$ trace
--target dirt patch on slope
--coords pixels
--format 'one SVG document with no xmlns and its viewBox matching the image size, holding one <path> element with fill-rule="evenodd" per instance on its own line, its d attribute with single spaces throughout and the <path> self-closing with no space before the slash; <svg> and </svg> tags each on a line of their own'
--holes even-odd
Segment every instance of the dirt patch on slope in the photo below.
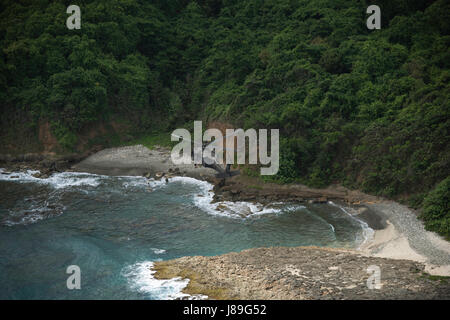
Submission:
<svg viewBox="0 0 450 320">
<path fill-rule="evenodd" d="M 39 130 L 38 137 L 39 141 L 42 145 L 44 154 L 45 153 L 54 152 L 60 149 L 60 145 L 59 145 L 58 141 L 51 131 L 51 127 L 49 121 L 45 120 L 41 120 L 39 124 Z"/>
</svg>

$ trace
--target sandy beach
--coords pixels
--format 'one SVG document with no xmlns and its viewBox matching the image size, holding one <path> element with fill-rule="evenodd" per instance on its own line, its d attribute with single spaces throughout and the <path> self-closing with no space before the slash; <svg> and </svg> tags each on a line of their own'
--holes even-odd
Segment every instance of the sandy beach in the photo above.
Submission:
<svg viewBox="0 0 450 320">
<path fill-rule="evenodd" d="M 362 251 L 371 256 L 395 259 L 405 259 L 420 262 L 425 264 L 425 271 L 433 275 L 450 276 L 450 243 L 438 235 L 432 232 L 426 231 L 421 221 L 416 218 L 416 212 L 408 208 L 393 201 L 384 200 L 377 203 L 366 204 L 368 208 L 377 214 L 384 216 L 387 224 L 385 228 L 375 231 L 373 238 L 362 247 Z"/>
<path fill-rule="evenodd" d="M 141 145 L 136 145 L 117 148 L 110 148 L 102 150 L 88 157 L 82 161 L 74 165 L 71 169 L 76 171 L 107 175 L 120 176 L 118 175 L 128 176 L 149 174 L 154 175 L 159 172 L 163 172 L 167 173 L 171 170 L 177 168 L 180 170 L 180 174 L 199 179 L 205 179 L 214 175 L 215 171 L 211 169 L 202 167 L 196 167 L 193 165 L 176 165 L 172 164 L 169 150 L 161 147 L 156 147 L 151 150 Z"/>
</svg>

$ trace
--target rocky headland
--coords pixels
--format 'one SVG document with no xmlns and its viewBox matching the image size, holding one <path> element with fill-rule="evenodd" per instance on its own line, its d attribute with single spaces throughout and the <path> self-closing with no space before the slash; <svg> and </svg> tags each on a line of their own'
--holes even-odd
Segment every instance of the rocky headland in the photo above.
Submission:
<svg viewBox="0 0 450 320">
<path fill-rule="evenodd" d="M 178 277 L 191 279 L 183 292 L 192 295 L 206 295 L 211 299 L 293 299 L 298 300 L 321 299 L 450 299 L 450 279 L 431 276 L 424 272 L 423 264 L 413 261 L 371 257 L 352 250 L 310 247 L 273 247 L 249 249 L 240 252 L 208 257 L 199 256 L 191 257 L 183 257 L 175 260 L 156 262 L 154 267 L 156 271 L 155 278 L 162 279 Z M 380 269 L 380 283 L 372 281 L 374 266 Z"/>
</svg>

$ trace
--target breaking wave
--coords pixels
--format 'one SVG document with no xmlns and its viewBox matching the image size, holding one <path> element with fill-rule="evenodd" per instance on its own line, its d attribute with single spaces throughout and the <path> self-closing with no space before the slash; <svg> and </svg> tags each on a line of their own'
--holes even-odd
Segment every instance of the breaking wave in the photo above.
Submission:
<svg viewBox="0 0 450 320">
<path fill-rule="evenodd" d="M 358 244 L 359 242 L 358 249 L 362 247 L 362 245 L 363 245 L 372 239 L 374 234 L 374 230 L 371 228 L 369 226 L 366 222 L 359 219 L 349 212 L 350 209 L 338 205 L 331 201 L 328 201 L 328 205 L 329 204 L 338 208 L 343 212 L 350 217 L 350 219 L 361 226 L 361 231 L 357 237 L 358 239 L 357 240 Z"/>
<path fill-rule="evenodd" d="M 287 204 L 279 202 L 271 204 L 270 206 L 265 206 L 259 203 L 254 203 L 242 201 L 232 202 L 234 201 L 223 201 L 213 202 L 214 198 L 213 186 L 210 182 L 203 181 L 188 177 L 175 177 L 169 179 L 169 183 L 173 182 L 177 182 L 185 184 L 191 184 L 197 186 L 200 190 L 200 192 L 194 196 L 193 200 L 195 205 L 203 211 L 209 214 L 222 216 L 232 218 L 239 218 L 244 219 L 260 215 L 269 214 L 279 214 L 283 212 L 290 212 L 305 208 L 304 206 L 300 205 Z"/>
<path fill-rule="evenodd" d="M 149 299 L 166 300 L 177 300 L 181 299 L 186 300 L 198 300 L 207 299 L 208 297 L 204 295 L 190 295 L 181 292 L 189 284 L 189 279 L 183 279 L 180 277 L 164 280 L 155 279 L 154 275 L 157 271 L 153 270 L 154 263 L 151 261 L 145 261 L 143 262 L 139 262 L 126 267 L 122 271 L 122 276 L 126 277 L 130 288 L 148 296 Z"/>
<path fill-rule="evenodd" d="M 53 173 L 50 177 L 43 179 L 34 176 L 40 172 L 36 170 L 28 170 L 25 172 L 6 172 L 2 169 L 0 169 L 0 181 L 4 181 L 24 183 L 36 183 L 49 185 L 56 189 L 60 189 L 69 187 L 84 186 L 88 186 L 95 187 L 99 185 L 102 179 L 106 178 L 106 176 L 95 175 L 86 173 L 70 172 Z"/>
</svg>

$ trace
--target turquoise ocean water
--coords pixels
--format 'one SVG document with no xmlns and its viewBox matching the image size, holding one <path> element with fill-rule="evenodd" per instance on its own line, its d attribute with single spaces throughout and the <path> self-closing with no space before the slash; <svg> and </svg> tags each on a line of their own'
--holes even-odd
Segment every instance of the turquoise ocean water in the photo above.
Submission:
<svg viewBox="0 0 450 320">
<path fill-rule="evenodd" d="M 182 297 L 181 290 L 188 283 L 186 279 L 157 280 L 153 278 L 152 265 L 154 261 L 170 259 L 190 255 L 216 255 L 255 247 L 311 245 L 337 247 L 357 248 L 370 236 L 371 231 L 365 223 L 354 218 L 344 209 L 332 203 L 310 205 L 291 203 L 274 203 L 268 206 L 243 202 L 212 203 L 212 184 L 187 177 L 170 178 L 169 183 L 150 181 L 141 177 L 112 177 L 81 173 L 58 173 L 45 180 L 32 177 L 33 172 L 4 174 L 0 169 L 0 299 L 172 299 Z M 78 265 L 81 271 L 81 290 L 68 290 L 66 283 L 69 274 L 65 272 L 69 265 Z"/>
</svg>

